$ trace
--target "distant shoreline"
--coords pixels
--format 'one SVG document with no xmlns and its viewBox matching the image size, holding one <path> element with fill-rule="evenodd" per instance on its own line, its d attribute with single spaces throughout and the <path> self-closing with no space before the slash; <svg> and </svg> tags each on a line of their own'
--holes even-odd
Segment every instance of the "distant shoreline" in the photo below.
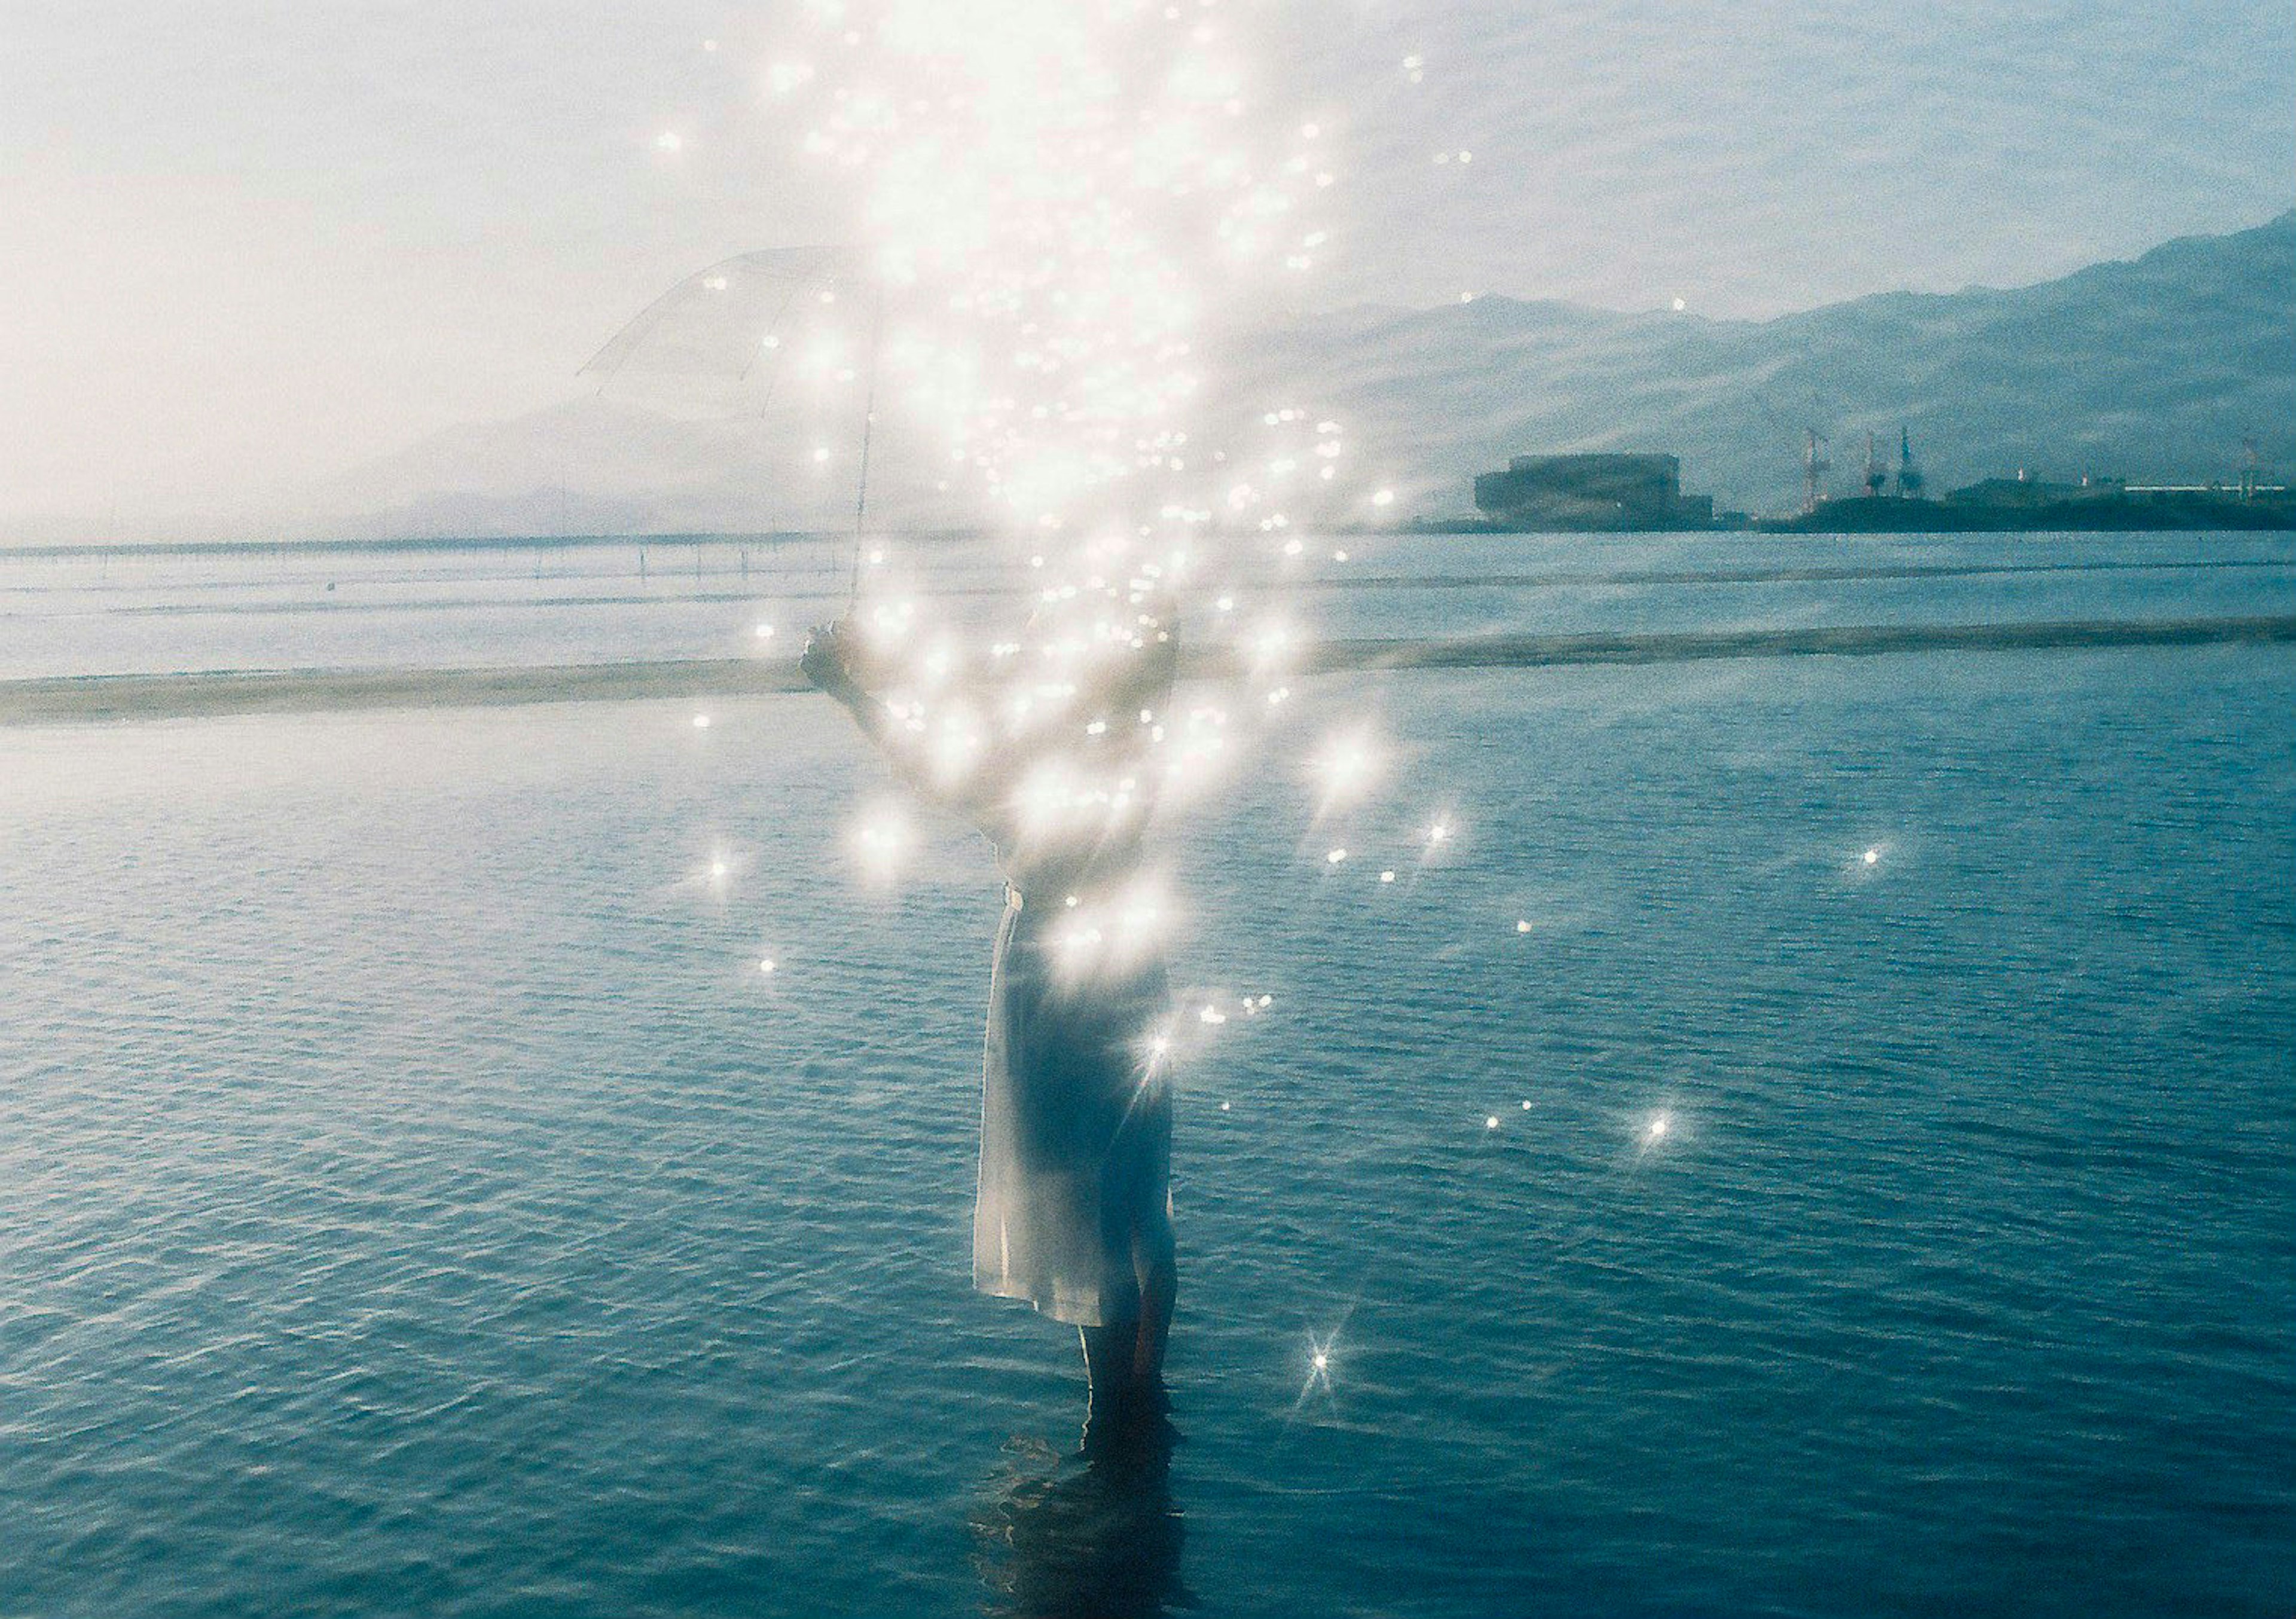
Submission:
<svg viewBox="0 0 2296 1619">
<path fill-rule="evenodd" d="M 68 560 L 148 556 L 279 556 L 373 553 L 500 552 L 707 545 L 775 547 L 807 544 L 851 544 L 850 530 L 636 535 L 470 536 L 245 540 L 115 542 L 0 546 L 0 564 L 13 560 Z M 978 537 L 974 530 L 925 530 L 900 536 L 902 539 L 937 542 Z"/>
<path fill-rule="evenodd" d="M 70 724 L 373 710 L 508 707 L 548 703 L 732 699 L 809 691 L 793 658 L 655 661 L 529 667 L 326 669 L 53 677 L 0 682 L 0 724 Z M 1875 626 L 1712 632 L 1557 634 L 1329 641 L 1312 648 L 1301 674 L 1367 670 L 1453 670 L 1652 664 L 1721 659 L 1880 655 L 1932 650 L 2021 650 L 2296 643 L 2296 616 L 1931 626 Z M 1183 673 L 1195 678 L 1234 675 L 1242 661 L 1232 645 L 1193 648 Z"/>
<path fill-rule="evenodd" d="M 1788 517 L 1751 517 L 1705 525 L 1653 527 L 1519 526 L 1501 519 L 1467 518 L 1414 519 L 1402 533 L 1458 536 L 1490 535 L 1740 535 L 1764 537 L 1956 537 L 1973 535 L 2021 535 L 2070 539 L 2090 536 L 2167 533 L 2275 534 L 2296 529 L 2296 510 L 2284 503 L 2248 503 L 2233 499 L 2104 497 L 2016 506 L 1884 497 L 1853 497 L 1825 501 L 1813 511 Z"/>
<path fill-rule="evenodd" d="M 1303 576 L 1294 586 L 1302 591 L 1391 590 L 1425 592 L 1602 588 L 1661 585 L 1711 586 L 1757 584 L 1944 580 L 2033 576 L 2283 569 L 2296 567 L 2296 553 L 2280 556 L 2185 559 L 2075 559 L 1997 563 L 1856 563 L 1695 569 L 1668 568 L 1578 569 L 1475 574 L 1358 574 Z M 506 603 L 494 596 L 363 599 L 355 592 L 219 605 L 206 600 L 104 608 L 105 613 L 125 617 L 315 616 L 500 610 Z M 572 609 L 758 604 L 760 591 L 745 589 L 685 589 L 676 593 L 578 593 L 521 598 L 515 604 L 523 609 Z M 1008 584 L 958 585 L 938 583 L 922 593 L 929 599 L 1011 598 L 1015 589 Z M 682 570 L 665 570 L 665 577 L 682 576 Z"/>
<path fill-rule="evenodd" d="M 1335 537 L 1372 539 L 1441 536 L 1545 536 L 1570 540 L 1694 536 L 1764 539 L 1886 537 L 1951 539 L 1973 535 L 2027 534 L 2042 540 L 2074 540 L 2089 536 L 2157 533 L 2284 533 L 2296 522 L 2282 511 L 2245 510 L 2243 522 L 2181 507 L 2131 513 L 2125 506 L 2072 513 L 2055 506 L 2040 514 L 1958 511 L 1939 503 L 1924 503 L 1923 516 L 1947 515 L 1926 525 L 1888 526 L 1906 519 L 1902 502 L 1831 502 L 1816 515 L 1750 519 L 1742 524 L 1695 528 L 1521 527 L 1478 517 L 1421 518 L 1389 524 L 1339 524 L 1318 527 L 1314 532 Z M 451 536 L 0 544 L 0 565 L 13 560 L 94 560 L 147 557 L 269 557 L 559 552 L 617 549 L 732 547 L 773 550 L 801 545 L 853 545 L 853 533 L 839 529 L 572 535 Z M 991 538 L 993 531 L 980 527 L 885 531 L 873 536 L 910 544 L 958 544 Z"/>
</svg>

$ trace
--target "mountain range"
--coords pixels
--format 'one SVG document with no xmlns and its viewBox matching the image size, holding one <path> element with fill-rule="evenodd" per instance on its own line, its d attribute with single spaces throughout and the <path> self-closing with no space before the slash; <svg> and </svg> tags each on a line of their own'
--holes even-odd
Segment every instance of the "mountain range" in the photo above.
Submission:
<svg viewBox="0 0 2296 1619">
<path fill-rule="evenodd" d="M 1279 400 L 1344 422 L 1359 478 L 1395 488 L 1394 515 L 1449 516 L 1471 510 L 1471 477 L 1520 454 L 1603 450 L 1667 451 L 1682 457 L 1685 487 L 1754 512 L 1791 511 L 1801 498 L 1806 432 L 1830 438 L 1837 493 L 1861 482 L 1870 433 L 1891 462 L 1902 429 L 1936 491 L 1996 475 L 2198 482 L 2237 478 L 2251 442 L 2267 471 L 2296 471 L 2296 209 L 2251 231 L 2174 241 L 2137 258 L 2021 289 L 1882 294 L 1759 322 L 1709 319 L 1684 311 L 1628 313 L 1488 295 L 1431 309 L 1364 307 L 1297 316 L 1226 334 L 1224 363 L 1207 378 L 1210 419 L 1230 433 Z M 302 534 L 685 533 L 829 527 L 851 519 L 849 475 L 812 475 L 804 448 L 761 419 L 668 413 L 608 391 L 501 421 L 461 425 L 303 492 L 294 522 Z M 888 523 L 963 523 L 974 515 L 934 486 L 935 457 L 889 428 L 873 462 L 872 506 Z"/>
</svg>

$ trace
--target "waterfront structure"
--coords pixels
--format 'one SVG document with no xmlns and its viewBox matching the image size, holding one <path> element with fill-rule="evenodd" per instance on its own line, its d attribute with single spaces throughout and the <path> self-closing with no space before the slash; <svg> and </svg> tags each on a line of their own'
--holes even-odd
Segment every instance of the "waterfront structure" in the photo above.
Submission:
<svg viewBox="0 0 2296 1619">
<path fill-rule="evenodd" d="M 1507 470 L 1479 475 L 1474 481 L 1475 506 L 1496 524 L 1528 530 L 1704 529 L 1715 526 L 1712 497 L 1686 495 L 1682 493 L 1679 458 L 1649 452 L 1513 456 Z"/>
<path fill-rule="evenodd" d="M 2137 485 L 2115 478 L 2091 478 L 2076 484 L 2035 478 L 2021 473 L 2018 477 L 1988 478 L 1949 492 L 1945 498 L 1859 496 L 1823 501 L 1811 512 L 1757 524 L 1764 531 L 1808 533 L 2097 532 L 2139 530 L 2283 530 L 2296 527 L 2296 497 L 2283 487 L 2259 483 L 2242 488 L 2217 486 Z"/>
<path fill-rule="evenodd" d="M 2125 480 L 2118 478 L 2085 478 L 2074 484 L 2034 478 L 2021 469 L 2014 478 L 1991 478 L 1948 492 L 1945 499 L 1956 506 L 1991 509 L 2028 509 L 2060 505 L 2071 502 L 2119 497 L 2129 493 Z"/>
</svg>

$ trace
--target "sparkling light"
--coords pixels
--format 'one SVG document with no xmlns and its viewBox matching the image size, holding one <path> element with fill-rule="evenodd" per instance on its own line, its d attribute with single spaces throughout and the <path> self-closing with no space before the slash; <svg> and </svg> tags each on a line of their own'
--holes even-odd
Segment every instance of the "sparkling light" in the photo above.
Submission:
<svg viewBox="0 0 2296 1619">
<path fill-rule="evenodd" d="M 894 579 L 872 544 L 857 573 L 856 637 L 872 667 L 870 728 L 907 777 L 1009 814 L 1021 860 L 1136 846 L 1151 809 L 1185 804 L 1242 767 L 1303 706 L 1293 691 L 1317 665 L 1315 630 L 1265 586 L 1266 574 L 1305 584 L 1311 534 L 1397 498 L 1357 481 L 1346 424 L 1300 398 L 1259 397 L 1246 422 L 1204 424 L 1202 334 L 1226 329 L 1236 298 L 1315 265 L 1333 234 L 1319 214 L 1336 170 L 1331 120 L 1259 109 L 1258 78 L 1220 0 L 1142 6 L 1137 0 L 807 0 L 794 11 L 804 30 L 764 72 L 764 86 L 803 119 L 805 152 L 851 208 L 862 249 L 853 272 L 792 288 L 796 323 L 785 331 L 742 331 L 745 356 L 796 379 L 817 413 L 795 452 L 830 479 L 859 458 L 837 427 L 863 410 L 857 384 L 867 378 L 873 410 L 917 429 L 947 487 L 986 502 L 1035 609 L 1027 624 L 960 629 L 930 593 Z M 1234 614 L 1242 585 L 1262 609 L 1235 628 L 1234 689 L 1199 708 L 1124 689 L 1176 635 L 1180 597 Z M 1171 931 L 1170 897 L 1103 893 L 1094 879 L 1063 908 L 1052 935 L 1062 971 L 1090 975 L 1160 948 Z M 1308 764 L 1322 813 L 1358 802 L 1379 786 L 1391 750 L 1366 727 L 1331 734 Z M 865 871 L 889 879 L 914 841 L 881 814 L 863 817 L 851 839 Z M 1197 1010 L 1206 1026 L 1226 1020 L 1214 1002 Z"/>
<path fill-rule="evenodd" d="M 865 809 L 853 826 L 849 846 L 864 875 L 879 885 L 891 884 L 914 850 L 916 839 L 906 809 L 898 801 L 887 799 Z"/>
<path fill-rule="evenodd" d="M 1122 976 L 1159 954 L 1173 926 L 1175 908 L 1161 877 L 1144 873 L 1111 893 L 1097 895 L 1071 905 L 1052 939 L 1057 968 L 1065 980 L 1072 984 L 1095 976 Z"/>
<path fill-rule="evenodd" d="M 1292 666 L 1301 650 L 1302 637 L 1298 626 L 1287 618 L 1273 617 L 1261 622 L 1248 635 L 1246 642 L 1254 672 L 1262 675 Z"/>
<path fill-rule="evenodd" d="M 1319 788 L 1318 813 L 1326 813 L 1357 803 L 1373 789 L 1385 771 L 1387 750 L 1368 726 L 1358 725 L 1329 735 L 1311 761 L 1310 771 Z"/>
<path fill-rule="evenodd" d="M 1311 1332 L 1307 1335 L 1306 1378 L 1294 1410 L 1305 1405 L 1311 1396 L 1320 1392 L 1327 1400 L 1332 1395 L 1332 1370 L 1336 1357 L 1338 1333 L 1337 1329 L 1322 1337 Z"/>
<path fill-rule="evenodd" d="M 824 76 L 808 151 L 853 186 L 880 280 L 909 313 L 888 350 L 905 405 L 931 420 L 951 451 L 1021 526 L 1064 534 L 1078 509 L 1132 483 L 1176 527 L 1199 503 L 1168 500 L 1160 488 L 1183 467 L 1198 383 L 1194 339 L 1209 299 L 1229 285 L 1307 267 L 1324 239 L 1302 206 L 1315 188 L 1296 145 L 1315 139 L 1301 124 L 1282 133 L 1244 118 L 1250 76 L 1225 28 L 1193 19 L 1200 7 L 1154 9 L 1128 0 L 819 0 L 810 8 L 822 48 L 770 70 L 768 86 L 785 95 Z M 1240 513 L 1277 514 L 1265 492 L 1240 486 L 1228 503 Z"/>
</svg>

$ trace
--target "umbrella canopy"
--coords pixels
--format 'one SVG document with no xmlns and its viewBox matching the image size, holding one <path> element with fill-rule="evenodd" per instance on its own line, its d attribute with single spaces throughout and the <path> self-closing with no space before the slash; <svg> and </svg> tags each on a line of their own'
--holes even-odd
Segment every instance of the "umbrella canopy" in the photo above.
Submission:
<svg viewBox="0 0 2296 1619">
<path fill-rule="evenodd" d="M 826 245 L 761 250 L 723 259 L 677 282 L 615 334 L 577 373 L 597 379 L 601 390 L 637 395 L 646 405 L 690 415 L 755 418 L 761 464 L 778 477 L 853 478 L 856 532 L 865 515 L 880 296 L 857 249 Z"/>
<path fill-rule="evenodd" d="M 799 339 L 824 334 L 865 337 L 875 290 L 861 274 L 861 254 L 849 247 L 814 246 L 756 251 L 722 260 L 688 276 L 658 298 L 623 328 L 579 370 L 607 383 L 636 377 L 738 381 L 771 378 L 804 353 Z"/>
</svg>

